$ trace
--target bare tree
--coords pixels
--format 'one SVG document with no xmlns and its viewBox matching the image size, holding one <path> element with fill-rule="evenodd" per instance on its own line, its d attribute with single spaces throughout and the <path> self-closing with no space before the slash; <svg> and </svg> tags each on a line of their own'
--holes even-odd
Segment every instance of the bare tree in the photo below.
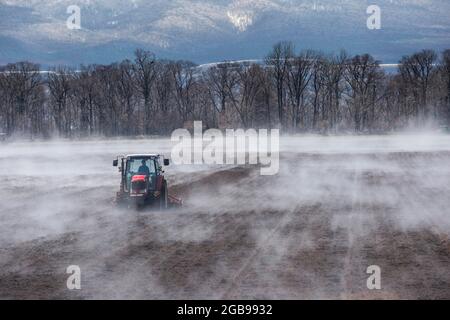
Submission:
<svg viewBox="0 0 450 320">
<path fill-rule="evenodd" d="M 32 125 L 30 119 L 36 115 L 30 113 L 39 111 L 30 109 L 31 105 L 36 105 L 36 100 L 40 98 L 39 93 L 39 88 L 42 84 L 42 80 L 39 71 L 39 65 L 27 62 L 21 62 L 14 64 L 10 64 L 5 67 L 1 83 L 5 98 L 4 107 L 6 122 L 6 131 L 7 135 L 11 135 L 17 130 L 23 133 L 30 132 Z"/>
<path fill-rule="evenodd" d="M 325 82 L 325 67 L 327 62 L 323 56 L 318 54 L 316 57 L 315 62 L 312 73 L 312 78 L 313 100 L 312 105 L 313 109 L 312 126 L 313 131 L 317 130 L 317 125 L 319 117 L 320 109 L 320 98 Z"/>
<path fill-rule="evenodd" d="M 418 121 L 422 121 L 427 118 L 429 113 L 428 98 L 428 92 L 430 80 L 435 63 L 437 59 L 437 54 L 431 50 L 423 50 L 422 52 L 414 54 L 411 56 L 406 56 L 401 59 L 399 67 L 399 71 L 402 76 L 404 81 L 410 85 L 415 101 L 415 115 Z"/>
<path fill-rule="evenodd" d="M 297 56 L 293 57 L 289 63 L 289 66 L 287 74 L 287 78 L 288 96 L 289 96 L 292 108 L 292 127 L 294 131 L 297 129 L 298 122 L 300 121 L 300 117 L 303 111 L 304 94 L 313 74 L 312 70 L 315 62 L 314 57 L 314 53 L 311 51 L 303 51 Z"/>
<path fill-rule="evenodd" d="M 192 91 L 195 81 L 193 71 L 194 64 L 190 62 L 183 61 L 179 61 L 170 64 L 171 75 L 173 80 L 174 86 L 174 92 L 173 92 L 179 114 L 183 123 L 188 120 L 188 116 L 193 112 L 193 106 L 191 97 Z"/>
<path fill-rule="evenodd" d="M 136 127 L 133 122 L 133 118 L 135 110 L 135 76 L 132 64 L 129 60 L 125 60 L 119 65 L 117 87 L 119 100 L 121 104 L 124 109 L 124 116 L 126 125 L 125 134 L 127 135 L 136 134 Z"/>
<path fill-rule="evenodd" d="M 59 135 L 69 136 L 70 132 L 70 114 L 71 110 L 69 110 L 69 96 L 72 90 L 73 73 L 70 69 L 61 66 L 52 70 L 54 71 L 48 75 L 48 85 L 51 98 L 50 103 L 54 112 L 54 119 Z"/>
<path fill-rule="evenodd" d="M 443 65 L 443 71 L 444 73 L 443 78 L 445 79 L 446 83 L 446 98 L 445 96 L 446 104 L 447 120 L 447 124 L 450 128 L 450 48 L 449 50 L 445 50 L 442 55 Z"/>
<path fill-rule="evenodd" d="M 372 56 L 366 54 L 361 56 L 358 55 L 348 61 L 346 66 L 345 78 L 348 85 L 348 92 L 350 107 L 349 109 L 352 117 L 355 131 L 359 132 L 366 128 L 371 129 L 371 124 L 374 119 L 376 96 L 376 90 L 377 82 L 381 75 L 379 64 Z"/>
<path fill-rule="evenodd" d="M 345 51 L 341 51 L 338 55 L 334 56 L 330 59 L 330 63 L 327 75 L 327 82 L 329 95 L 330 107 L 330 129 L 336 130 L 336 125 L 340 120 L 340 108 L 341 96 L 343 92 L 343 88 L 342 84 L 346 68 L 346 63 L 348 59 L 347 53 Z"/>
<path fill-rule="evenodd" d="M 144 115 L 141 119 L 143 122 L 144 131 L 146 134 L 150 132 L 150 127 L 149 125 L 153 111 L 152 88 L 157 75 L 156 70 L 156 60 L 154 54 L 148 51 L 139 49 L 135 51 L 135 62 L 134 66 L 136 75 L 137 85 L 140 94 L 143 98 L 144 102 Z"/>
<path fill-rule="evenodd" d="M 278 42 L 273 48 L 270 54 L 266 58 L 266 63 L 271 69 L 273 73 L 273 77 L 276 89 L 277 95 L 278 111 L 278 115 L 280 126 L 284 125 L 285 93 L 285 85 L 289 64 L 290 59 L 294 56 L 294 45 L 290 42 Z"/>
<path fill-rule="evenodd" d="M 216 110 L 221 113 L 225 113 L 226 109 L 226 104 L 228 97 L 228 87 L 230 87 L 231 74 L 233 69 L 237 67 L 231 63 L 225 62 L 209 68 L 204 74 L 204 76 L 207 80 L 209 86 L 213 104 Z M 217 100 L 220 103 L 216 103 Z"/>
<path fill-rule="evenodd" d="M 236 81 L 229 82 L 227 89 L 233 106 L 239 116 L 243 126 L 247 128 L 251 126 L 255 109 L 255 104 L 257 96 L 260 92 L 262 86 L 261 81 L 263 79 L 261 67 L 255 64 L 248 66 L 242 66 L 234 71 L 234 76 L 236 77 Z"/>
<path fill-rule="evenodd" d="M 267 68 L 263 68 L 260 75 L 261 77 L 261 92 L 260 97 L 262 101 L 262 108 L 261 112 L 263 115 L 263 119 L 261 120 L 261 124 L 264 124 L 270 128 L 272 127 L 272 118 L 271 114 L 273 94 L 271 79 L 271 72 Z"/>
<path fill-rule="evenodd" d="M 76 84 L 74 88 L 75 92 L 74 96 L 80 110 L 80 130 L 82 134 L 92 135 L 96 129 L 95 124 L 96 106 L 95 101 L 95 97 L 98 89 L 96 81 L 95 66 L 82 66 L 80 72 L 75 74 Z"/>
<path fill-rule="evenodd" d="M 167 113 L 169 109 L 169 104 L 171 101 L 171 94 L 173 91 L 173 84 L 172 80 L 171 69 L 168 63 L 158 63 L 157 66 L 158 68 L 156 86 L 155 84 L 157 98 L 158 108 L 163 114 Z"/>
</svg>

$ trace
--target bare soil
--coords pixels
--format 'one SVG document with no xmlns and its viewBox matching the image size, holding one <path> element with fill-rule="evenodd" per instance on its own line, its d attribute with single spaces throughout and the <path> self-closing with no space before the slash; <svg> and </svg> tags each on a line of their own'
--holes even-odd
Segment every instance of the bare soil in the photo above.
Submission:
<svg viewBox="0 0 450 320">
<path fill-rule="evenodd" d="M 279 175 L 262 177 L 256 167 L 244 166 L 194 174 L 172 175 L 169 180 L 171 193 L 184 199 L 183 208 L 163 212 L 150 210 L 130 211 L 116 208 L 113 203 L 116 180 L 101 179 L 108 173 L 100 173 L 98 186 L 95 181 L 82 186 L 52 179 L 52 186 L 43 192 L 35 181 L 39 176 L 17 182 L 4 174 L 1 189 L 10 196 L 0 207 L 2 221 L 0 249 L 0 299 L 7 299 L 163 299 L 450 299 L 450 185 L 450 152 L 400 152 L 357 154 L 307 154 L 286 152 L 282 155 Z M 70 265 L 79 265 L 82 273 L 82 290 L 68 290 L 66 268 Z M 367 268 L 370 264 L 381 267 L 382 290 L 367 290 Z M 94 179 L 91 174 L 77 174 L 76 181 Z M 38 211 L 54 212 L 33 220 L 33 214 Z M 57 204 L 52 203 L 53 194 L 59 194 Z"/>
</svg>

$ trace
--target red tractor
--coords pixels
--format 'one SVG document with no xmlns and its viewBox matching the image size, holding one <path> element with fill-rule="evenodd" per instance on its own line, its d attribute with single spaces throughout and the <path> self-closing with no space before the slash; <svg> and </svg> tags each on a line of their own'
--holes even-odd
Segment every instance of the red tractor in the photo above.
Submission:
<svg viewBox="0 0 450 320">
<path fill-rule="evenodd" d="M 120 189 L 116 197 L 117 204 L 134 205 L 137 207 L 142 207 L 146 205 L 152 205 L 159 206 L 160 209 L 165 209 L 171 206 L 177 206 L 181 205 L 181 200 L 175 198 L 169 195 L 168 190 L 167 182 L 164 176 L 162 165 L 169 166 L 169 159 L 165 159 L 161 155 L 155 154 L 132 154 L 134 155 L 120 156 L 112 162 L 114 167 L 119 166 L 119 172 L 121 172 L 121 180 Z"/>
</svg>

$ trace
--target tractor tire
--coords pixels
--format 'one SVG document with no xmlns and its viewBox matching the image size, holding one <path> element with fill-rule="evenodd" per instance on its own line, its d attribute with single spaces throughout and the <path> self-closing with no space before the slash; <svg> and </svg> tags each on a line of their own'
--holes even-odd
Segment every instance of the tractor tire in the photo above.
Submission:
<svg viewBox="0 0 450 320">
<path fill-rule="evenodd" d="M 122 208 L 126 208 L 127 207 L 127 203 L 123 196 L 120 192 L 118 192 L 114 200 L 114 204 L 118 207 Z"/>
<path fill-rule="evenodd" d="M 167 209 L 168 207 L 168 191 L 167 182 L 165 181 L 164 180 L 159 201 L 160 205 L 160 209 L 163 210 Z"/>
</svg>

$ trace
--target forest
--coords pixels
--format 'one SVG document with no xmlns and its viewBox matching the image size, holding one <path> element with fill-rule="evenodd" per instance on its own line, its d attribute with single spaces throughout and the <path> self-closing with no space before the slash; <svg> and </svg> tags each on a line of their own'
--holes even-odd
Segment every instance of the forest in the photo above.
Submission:
<svg viewBox="0 0 450 320">
<path fill-rule="evenodd" d="M 278 42 L 262 61 L 233 62 L 229 61 L 202 66 L 186 61 L 171 61 L 157 58 L 152 52 L 136 49 L 133 59 L 106 65 L 83 65 L 78 68 L 57 65 L 43 72 L 38 64 L 24 61 L 0 66 L 0 134 L 5 137 L 48 138 L 52 137 L 73 138 L 96 136 L 110 137 L 119 136 L 168 135 L 176 128 L 190 127 L 193 120 L 201 120 L 206 128 L 278 128 L 285 134 L 306 133 L 386 133 L 405 129 L 431 126 L 445 128 L 450 127 L 450 49 L 440 53 L 430 50 L 424 50 L 401 58 L 394 72 L 389 72 L 370 54 L 350 55 L 343 50 L 336 54 L 327 54 L 310 50 L 297 51 L 292 42 Z"/>
</svg>

